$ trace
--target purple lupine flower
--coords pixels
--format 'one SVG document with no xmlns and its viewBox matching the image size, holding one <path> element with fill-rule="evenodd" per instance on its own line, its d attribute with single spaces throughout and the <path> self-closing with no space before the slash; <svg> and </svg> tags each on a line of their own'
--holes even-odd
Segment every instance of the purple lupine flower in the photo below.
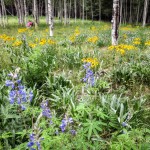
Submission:
<svg viewBox="0 0 150 150">
<path fill-rule="evenodd" d="M 70 132 L 72 135 L 76 135 L 76 131 L 74 130 L 70 130 Z"/>
<path fill-rule="evenodd" d="M 85 69 L 86 73 L 85 77 L 83 78 L 83 82 L 86 82 L 92 86 L 94 86 L 95 82 L 94 75 L 93 71 L 90 69 L 91 65 L 90 63 L 87 63 L 83 65 L 84 69 Z"/>
<path fill-rule="evenodd" d="M 67 118 L 65 115 L 65 117 L 61 122 L 61 123 L 60 127 L 62 132 L 65 132 L 67 127 L 71 124 L 73 123 L 73 119 L 71 118 Z"/>
<path fill-rule="evenodd" d="M 127 127 L 128 125 L 126 122 L 122 122 L 122 125 L 123 127 Z"/>
<path fill-rule="evenodd" d="M 40 141 L 44 139 L 45 138 L 40 138 L 35 134 L 31 133 L 33 134 L 30 134 L 30 140 L 27 145 L 27 147 L 31 150 L 37 150 L 32 147 L 37 147 L 38 149 L 39 150 L 41 149 L 41 146 Z"/>
<path fill-rule="evenodd" d="M 61 124 L 60 127 L 62 132 L 64 132 L 66 130 L 67 124 L 68 123 L 66 119 L 63 119 Z"/>
<path fill-rule="evenodd" d="M 29 95 L 29 101 L 31 102 L 33 98 L 34 94 L 33 96 L 33 92 L 30 92 Z"/>
<path fill-rule="evenodd" d="M 30 141 L 29 143 L 28 141 L 27 147 L 31 148 L 34 144 L 34 142 Z"/>
<path fill-rule="evenodd" d="M 27 101 L 31 102 L 33 97 L 33 93 L 32 92 L 28 93 L 30 94 L 26 93 L 25 87 L 21 84 L 21 80 L 19 79 L 18 78 L 18 74 L 19 70 L 18 67 L 15 71 L 15 73 L 11 73 L 7 75 L 13 79 L 11 80 L 7 80 L 5 83 L 5 85 L 11 87 L 11 89 L 9 93 L 9 98 L 10 104 L 14 104 L 15 102 L 19 103 L 17 104 L 20 105 L 21 109 L 24 110 L 25 110 L 24 102 L 25 104 Z"/>
<path fill-rule="evenodd" d="M 52 118 L 51 112 L 49 108 L 48 107 L 48 101 L 45 101 L 41 103 L 42 113 L 42 115 L 48 118 Z"/>
<path fill-rule="evenodd" d="M 6 86 L 11 86 L 15 83 L 13 82 L 9 80 L 8 79 L 5 83 Z"/>
<path fill-rule="evenodd" d="M 71 118 L 69 118 L 68 121 L 69 123 L 73 123 L 73 119 Z"/>
</svg>

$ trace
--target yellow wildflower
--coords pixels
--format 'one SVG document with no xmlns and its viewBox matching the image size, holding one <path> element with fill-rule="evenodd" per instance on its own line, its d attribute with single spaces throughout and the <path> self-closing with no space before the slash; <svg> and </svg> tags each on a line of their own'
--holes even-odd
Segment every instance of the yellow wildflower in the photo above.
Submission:
<svg viewBox="0 0 150 150">
<path fill-rule="evenodd" d="M 145 46 L 150 46 L 150 40 L 145 42 Z"/>
<path fill-rule="evenodd" d="M 47 40 L 48 44 L 53 45 L 57 43 L 53 40 L 49 39 L 48 38 L 48 42 Z"/>
<path fill-rule="evenodd" d="M 98 37 L 96 36 L 92 36 L 94 37 L 90 37 L 86 40 L 91 43 L 96 43 L 98 41 Z"/>
<path fill-rule="evenodd" d="M 99 63 L 97 59 L 98 58 L 92 58 L 88 57 L 90 58 L 83 58 L 81 61 L 85 63 L 90 63 L 92 68 L 96 67 Z"/>
<path fill-rule="evenodd" d="M 44 38 L 40 40 L 39 44 L 41 45 L 45 45 L 46 43 L 46 38 L 45 40 Z"/>
<path fill-rule="evenodd" d="M 18 33 L 23 33 L 27 31 L 27 28 L 21 28 L 23 29 L 18 29 Z"/>
<path fill-rule="evenodd" d="M 16 41 L 11 45 L 14 47 L 18 47 L 18 46 L 22 45 L 22 41 Z"/>
<path fill-rule="evenodd" d="M 29 43 L 29 47 L 33 48 L 36 47 L 36 44 L 32 43 Z"/>
</svg>

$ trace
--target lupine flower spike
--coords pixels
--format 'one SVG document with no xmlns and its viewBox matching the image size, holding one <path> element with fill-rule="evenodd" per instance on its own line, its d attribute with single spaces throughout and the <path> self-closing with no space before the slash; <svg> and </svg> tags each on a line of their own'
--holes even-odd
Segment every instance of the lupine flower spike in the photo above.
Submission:
<svg viewBox="0 0 150 150">
<path fill-rule="evenodd" d="M 9 92 L 9 98 L 10 104 L 13 104 L 17 102 L 17 103 L 20 107 L 23 111 L 24 110 L 26 109 L 24 104 L 28 102 L 31 102 L 33 98 L 33 92 L 30 92 L 29 95 L 26 91 L 25 87 L 21 84 L 21 80 L 20 80 L 18 75 L 20 68 L 17 68 L 14 73 L 11 73 L 7 75 L 11 78 L 11 80 L 7 80 L 5 83 L 6 86 L 11 87 L 10 91 Z"/>
</svg>

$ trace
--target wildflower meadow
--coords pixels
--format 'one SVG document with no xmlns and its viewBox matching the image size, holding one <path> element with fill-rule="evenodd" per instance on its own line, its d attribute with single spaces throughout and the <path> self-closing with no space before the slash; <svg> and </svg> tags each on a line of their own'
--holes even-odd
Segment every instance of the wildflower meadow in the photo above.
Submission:
<svg viewBox="0 0 150 150">
<path fill-rule="evenodd" d="M 0 124 L 0 150 L 150 150 L 150 53 L 150 26 L 143 27 L 136 25 L 120 25 L 119 30 L 119 38 L 118 45 L 114 46 L 111 45 L 111 24 L 106 22 L 98 21 L 85 21 L 84 24 L 78 19 L 76 24 L 72 19 L 68 26 L 61 24 L 56 18 L 53 37 L 49 37 L 49 29 L 45 22 L 44 17 L 41 18 L 38 28 L 33 27 L 27 28 L 18 25 L 14 17 L 9 17 L 10 25 L 6 28 L 0 28 Z"/>
</svg>

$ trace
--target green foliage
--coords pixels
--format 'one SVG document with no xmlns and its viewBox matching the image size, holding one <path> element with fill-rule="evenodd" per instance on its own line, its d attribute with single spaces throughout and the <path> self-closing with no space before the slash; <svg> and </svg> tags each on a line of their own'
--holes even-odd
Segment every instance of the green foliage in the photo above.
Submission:
<svg viewBox="0 0 150 150">
<path fill-rule="evenodd" d="M 42 23 L 37 30 L 29 29 L 27 33 L 19 34 L 14 27 L 10 27 L 2 31 L 2 33 L 11 34 L 24 43 L 20 46 L 13 47 L 11 41 L 9 44 L 2 41 L 2 50 L 0 53 L 0 58 L 2 61 L 0 65 L 1 70 L 0 73 L 0 149 L 9 150 L 25 150 L 29 141 L 31 132 L 39 133 L 40 138 L 44 138 L 41 142 L 41 148 L 45 150 L 53 149 L 60 150 L 104 150 L 108 149 L 117 150 L 131 149 L 136 150 L 146 150 L 150 148 L 149 129 L 150 120 L 149 109 L 149 89 L 150 63 L 149 47 L 144 44 L 150 39 L 144 35 L 149 33 L 149 28 L 138 28 L 130 26 L 125 26 L 121 27 L 121 31 L 120 42 L 127 44 L 131 44 L 135 38 L 141 38 L 141 45 L 138 45 L 136 51 L 129 51 L 123 55 L 111 52 L 107 48 L 111 43 L 110 34 L 111 36 L 110 24 L 102 22 L 93 22 L 87 21 L 83 24 L 78 20 L 76 26 L 71 22 L 70 26 L 65 27 L 56 22 L 55 30 L 56 36 L 51 39 L 55 41 L 55 44 L 39 44 L 43 37 L 46 42 L 50 39 L 46 31 L 46 27 Z M 5 85 L 8 73 L 17 67 L 20 67 L 20 77 L 27 87 L 31 87 L 33 91 L 34 95 L 33 101 L 27 107 L 26 111 L 20 111 L 17 106 L 9 103 L 9 93 L 8 89 Z M 84 75 L 82 59 L 88 57 L 97 58 L 99 63 L 96 68 L 92 68 L 94 74 L 95 82 L 94 86 L 89 86 L 81 81 Z M 42 110 L 40 105 L 43 100 L 48 102 L 48 107 L 53 118 L 48 118 L 44 116 L 38 119 Z M 65 116 L 73 118 L 73 123 L 70 125 L 67 124 L 66 130 L 62 134 L 60 126 Z M 76 28 L 79 28 L 80 34 L 75 36 L 75 41 L 71 42 L 70 38 L 74 33 Z M 98 37 L 98 41 L 94 42 L 89 42 L 87 38 Z M 31 48 L 29 44 L 30 42 L 37 45 Z M 69 130 L 75 130 L 76 132 L 73 136 Z M 128 36 L 124 40 L 124 34 Z M 26 36 L 23 42 L 23 35 Z M 92 5 L 97 5 L 97 1 Z M 35 131 L 35 124 L 37 125 Z M 122 31 L 123 28 L 127 29 Z M 106 10 L 104 13 L 107 14 Z"/>
</svg>

